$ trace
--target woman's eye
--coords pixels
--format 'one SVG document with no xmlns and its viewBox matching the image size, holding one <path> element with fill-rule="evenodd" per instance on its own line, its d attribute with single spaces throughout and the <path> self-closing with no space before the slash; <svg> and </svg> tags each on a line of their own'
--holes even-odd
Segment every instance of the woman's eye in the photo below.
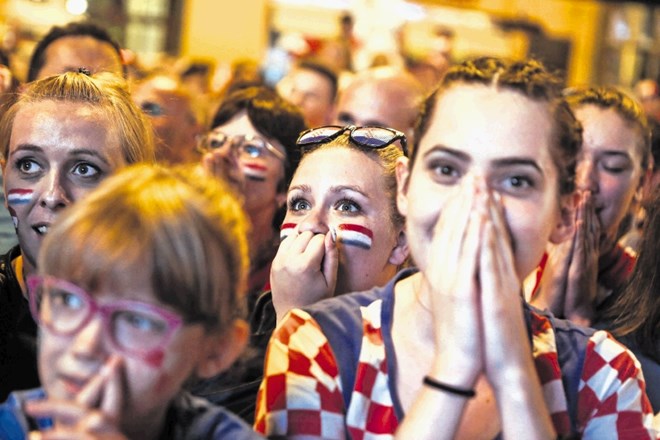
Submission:
<svg viewBox="0 0 660 440">
<path fill-rule="evenodd" d="M 452 181 L 460 177 L 460 170 L 456 167 L 450 164 L 445 161 L 433 161 L 429 164 L 429 168 L 435 176 L 438 179 L 442 182 Z"/>
<path fill-rule="evenodd" d="M 289 202 L 288 207 L 289 211 L 298 211 L 307 210 L 311 208 L 311 206 L 308 201 L 307 201 L 303 199 L 294 199 Z"/>
<path fill-rule="evenodd" d="M 624 172 L 628 170 L 630 166 L 628 162 L 618 161 L 603 161 L 602 164 L 602 168 L 606 171 L 613 174 L 619 174 Z"/>
<path fill-rule="evenodd" d="M 94 177 L 101 173 L 100 172 L 99 168 L 94 165 L 84 162 L 75 165 L 73 169 L 73 174 L 83 177 Z"/>
<path fill-rule="evenodd" d="M 21 172 L 25 174 L 35 174 L 41 170 L 41 166 L 35 161 L 31 159 L 21 159 L 16 162 L 16 168 Z"/>
<path fill-rule="evenodd" d="M 533 182 L 528 178 L 524 176 L 513 176 L 508 179 L 508 181 L 510 186 L 516 188 L 526 188 L 531 187 L 533 186 Z"/>
<path fill-rule="evenodd" d="M 338 202 L 335 207 L 336 210 L 347 213 L 357 213 L 361 211 L 360 205 L 354 201 L 349 199 L 343 199 Z"/>
<path fill-rule="evenodd" d="M 523 175 L 515 175 L 511 176 L 504 178 L 501 184 L 501 189 L 505 192 L 514 193 L 525 193 L 530 190 L 534 188 L 536 185 L 535 181 L 531 177 Z"/>
</svg>

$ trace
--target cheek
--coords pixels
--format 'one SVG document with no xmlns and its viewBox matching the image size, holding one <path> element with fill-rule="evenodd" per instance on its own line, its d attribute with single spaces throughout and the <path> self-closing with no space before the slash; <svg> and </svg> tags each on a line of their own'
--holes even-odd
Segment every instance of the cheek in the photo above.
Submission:
<svg viewBox="0 0 660 440">
<path fill-rule="evenodd" d="M 285 218 L 283 223 L 280 228 L 280 240 L 282 241 L 294 232 L 297 226 L 297 223 L 292 222 L 291 223 L 290 218 L 288 211 L 287 214 Z"/>
<path fill-rule="evenodd" d="M 22 188 L 12 188 L 7 191 L 6 200 L 6 204 L 15 228 L 18 228 L 19 222 L 23 216 L 28 212 L 28 207 L 32 204 L 35 194 L 32 189 Z"/>
<path fill-rule="evenodd" d="M 364 225 L 351 223 L 340 223 L 334 227 L 334 232 L 336 241 L 346 247 L 364 250 L 369 250 L 373 247 L 374 235 L 372 229 Z"/>
</svg>

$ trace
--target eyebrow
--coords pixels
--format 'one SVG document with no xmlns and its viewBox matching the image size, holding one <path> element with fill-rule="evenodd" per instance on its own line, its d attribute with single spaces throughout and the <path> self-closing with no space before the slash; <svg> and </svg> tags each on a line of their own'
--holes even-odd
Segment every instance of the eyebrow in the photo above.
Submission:
<svg viewBox="0 0 660 440">
<path fill-rule="evenodd" d="M 339 185 L 330 187 L 330 192 L 334 194 L 340 193 L 344 191 L 349 191 L 356 192 L 361 195 L 368 198 L 365 192 L 361 190 L 360 186 L 350 185 Z M 312 191 L 311 186 L 304 184 L 300 185 L 290 186 L 288 193 L 290 193 L 293 191 L 300 191 L 304 193 L 311 193 Z"/>
<path fill-rule="evenodd" d="M 107 165 L 109 165 L 107 158 L 99 154 L 98 150 L 86 148 L 77 148 L 79 149 L 74 149 L 69 152 L 69 156 L 92 156 L 100 160 Z M 26 143 L 22 144 L 18 144 L 13 152 L 25 150 L 40 153 L 44 152 L 43 148 L 37 145 Z"/>
<path fill-rule="evenodd" d="M 512 166 L 529 166 L 535 168 L 538 172 L 543 173 L 542 169 L 534 159 L 526 157 L 506 157 L 493 160 L 493 168 L 500 168 Z M 455 157 L 460 160 L 466 162 L 471 162 L 471 157 L 467 154 L 461 151 L 442 145 L 436 145 L 427 151 L 424 156 L 425 157 L 438 151 L 442 152 Z"/>
</svg>

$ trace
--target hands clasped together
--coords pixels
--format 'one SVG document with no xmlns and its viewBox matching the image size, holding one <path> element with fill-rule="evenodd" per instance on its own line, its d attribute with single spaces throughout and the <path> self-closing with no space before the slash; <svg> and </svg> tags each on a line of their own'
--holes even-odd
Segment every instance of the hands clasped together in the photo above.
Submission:
<svg viewBox="0 0 660 440">
<path fill-rule="evenodd" d="M 599 220 L 595 210 L 593 198 L 591 192 L 587 190 L 579 193 L 579 199 L 577 207 L 574 231 L 572 239 L 556 245 L 549 245 L 548 254 L 547 272 L 542 279 L 537 297 L 533 299 L 532 303 L 542 308 L 549 308 L 557 317 L 564 317 L 580 324 L 590 326 L 594 313 L 594 303 L 597 295 L 599 258 L 601 249 L 601 229 Z"/>
<path fill-rule="evenodd" d="M 498 193 L 491 192 L 485 184 L 465 183 L 446 201 L 434 230 L 428 269 L 423 273 L 431 291 L 430 298 L 436 337 L 436 362 L 431 371 L 432 376 L 465 388 L 472 388 L 479 375 L 484 373 L 496 389 L 510 367 L 530 367 L 531 354 L 524 323 L 520 293 L 521 284 L 517 273 L 511 235 L 506 223 L 502 201 Z"/>
</svg>

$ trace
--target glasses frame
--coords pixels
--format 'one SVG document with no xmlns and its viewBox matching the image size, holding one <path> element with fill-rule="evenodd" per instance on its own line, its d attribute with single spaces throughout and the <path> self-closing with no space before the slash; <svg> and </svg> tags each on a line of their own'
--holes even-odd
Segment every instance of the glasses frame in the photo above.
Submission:
<svg viewBox="0 0 660 440">
<path fill-rule="evenodd" d="M 286 164 L 287 160 L 286 154 L 283 153 L 269 142 L 261 137 L 256 135 L 229 135 L 218 130 L 212 130 L 198 137 L 197 148 L 196 146 L 197 151 L 203 154 L 222 148 L 229 142 L 232 149 L 240 150 L 248 142 L 258 141 L 262 143 L 267 151 L 271 153 L 274 157 Z M 206 147 L 207 143 L 212 134 L 220 135 L 225 137 L 222 147 L 216 148 Z M 203 143 L 205 146 L 201 148 L 200 143 Z M 240 144 L 236 141 L 240 139 Z M 253 158 L 255 156 L 249 156 Z"/>
<path fill-rule="evenodd" d="M 409 153 L 405 134 L 397 130 L 391 128 L 378 126 L 360 126 L 350 125 L 346 126 L 330 125 L 312 128 L 301 132 L 296 142 L 297 146 L 303 147 L 328 143 L 335 139 L 347 131 L 349 131 L 349 136 L 352 142 L 361 147 L 367 149 L 382 149 L 392 144 L 398 140 L 400 141 L 402 151 L 404 156 L 408 157 Z M 356 130 L 363 130 L 361 129 L 374 130 L 382 130 L 387 132 L 392 135 L 391 139 L 387 141 L 382 145 L 374 145 L 365 143 L 355 138 L 354 135 Z M 304 137 L 315 131 L 335 128 L 337 131 L 322 138 L 314 141 L 305 142 Z"/>
<path fill-rule="evenodd" d="M 113 348 L 132 357 L 140 358 L 150 362 L 163 356 L 164 350 L 174 334 L 184 323 L 184 319 L 176 313 L 155 305 L 139 301 L 127 300 L 114 301 L 104 304 L 100 304 L 82 288 L 68 281 L 51 276 L 46 275 L 42 276 L 31 276 L 26 279 L 29 293 L 30 310 L 35 321 L 56 335 L 69 336 L 78 332 L 88 324 L 97 314 L 101 314 L 103 330 L 105 334 L 110 336 L 109 339 Z M 119 310 L 145 311 L 159 316 L 167 323 L 168 327 L 160 345 L 155 348 L 143 350 L 131 350 L 120 345 L 116 340 L 111 328 L 111 316 Z M 37 293 L 40 287 L 46 287 L 57 286 L 82 298 L 89 304 L 90 309 L 87 315 L 79 324 L 68 331 L 62 331 L 55 329 L 53 325 L 42 320 L 37 306 L 38 302 Z"/>
</svg>

